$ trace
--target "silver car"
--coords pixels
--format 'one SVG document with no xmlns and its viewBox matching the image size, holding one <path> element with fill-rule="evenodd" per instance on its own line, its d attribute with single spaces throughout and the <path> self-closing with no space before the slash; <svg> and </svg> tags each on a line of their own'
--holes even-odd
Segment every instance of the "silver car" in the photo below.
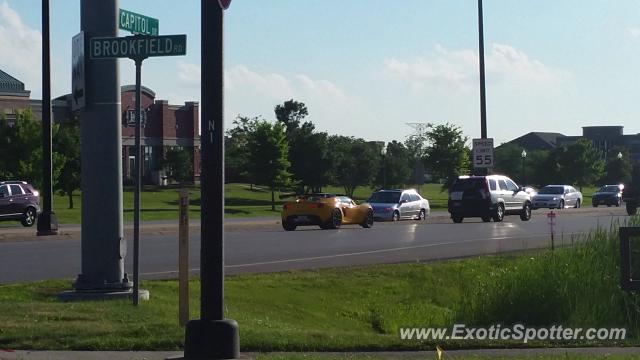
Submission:
<svg viewBox="0 0 640 360">
<path fill-rule="evenodd" d="M 581 192 L 577 190 L 572 186 L 566 185 L 547 185 L 539 190 L 537 194 L 533 197 L 532 202 L 534 209 L 540 208 L 561 209 L 569 207 L 580 208 L 583 202 L 583 196 Z"/>
<path fill-rule="evenodd" d="M 397 221 L 403 219 L 413 219 L 424 220 L 430 213 L 430 209 L 429 202 L 414 190 L 410 189 L 404 190 L 399 189 L 395 190 L 381 190 L 374 192 L 370 198 L 366 202 L 372 206 L 374 211 L 374 219 L 378 221 L 383 220 Z"/>
</svg>

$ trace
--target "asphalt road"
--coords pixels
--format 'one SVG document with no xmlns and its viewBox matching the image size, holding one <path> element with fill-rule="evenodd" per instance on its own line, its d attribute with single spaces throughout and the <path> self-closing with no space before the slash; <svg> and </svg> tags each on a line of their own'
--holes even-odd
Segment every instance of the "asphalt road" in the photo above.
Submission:
<svg viewBox="0 0 640 360">
<path fill-rule="evenodd" d="M 404 221 L 397 223 L 376 223 L 372 229 L 364 229 L 358 226 L 345 226 L 338 230 L 321 230 L 316 227 L 301 227 L 293 232 L 285 232 L 275 223 L 256 226 L 236 227 L 226 233 L 226 270 L 228 274 L 277 271 L 367 264 L 424 261 L 541 248 L 550 246 L 547 210 L 535 210 L 531 221 L 523 222 L 516 216 L 509 216 L 501 223 L 484 223 L 478 219 L 467 219 L 461 224 L 454 224 L 443 214 L 438 214 L 424 222 Z M 6 283 L 63 278 L 74 279 L 80 271 L 80 248 L 79 233 L 69 239 L 43 239 L 0 242 L 0 283 Z M 570 245 L 579 236 L 597 228 L 609 229 L 613 221 L 624 222 L 627 217 L 622 208 L 592 208 L 557 210 L 555 246 Z M 163 230 L 141 235 L 141 273 L 144 278 L 160 278 L 175 277 L 177 266 L 177 232 Z M 190 246 L 191 260 L 190 267 L 194 272 L 198 272 L 200 241 L 199 231 L 192 231 Z M 132 273 L 131 240 L 126 261 L 127 272 Z"/>
</svg>

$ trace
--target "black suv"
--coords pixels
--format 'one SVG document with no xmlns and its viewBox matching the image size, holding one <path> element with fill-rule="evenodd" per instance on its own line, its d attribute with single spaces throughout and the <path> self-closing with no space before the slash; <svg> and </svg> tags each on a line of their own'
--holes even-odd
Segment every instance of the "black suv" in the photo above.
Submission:
<svg viewBox="0 0 640 360">
<path fill-rule="evenodd" d="M 29 183 L 22 181 L 2 181 L 0 184 L 0 220 L 20 220 L 23 226 L 28 227 L 33 226 L 36 221 L 37 215 L 40 211 L 39 204 L 39 193 Z"/>
<path fill-rule="evenodd" d="M 528 221 L 531 217 L 531 196 L 526 192 L 525 188 L 517 186 L 510 178 L 500 175 L 489 175 L 487 176 L 461 176 L 454 182 L 449 190 L 448 209 L 454 222 L 459 224 L 466 217 L 479 217 L 485 222 L 491 221 L 500 222 L 506 214 L 519 214 L 522 221 Z"/>
</svg>

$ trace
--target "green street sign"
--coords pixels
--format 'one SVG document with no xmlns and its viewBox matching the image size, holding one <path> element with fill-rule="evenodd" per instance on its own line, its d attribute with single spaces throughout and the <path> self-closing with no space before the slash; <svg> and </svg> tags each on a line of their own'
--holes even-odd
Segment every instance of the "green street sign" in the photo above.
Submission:
<svg viewBox="0 0 640 360">
<path fill-rule="evenodd" d="M 177 56 L 186 55 L 186 35 L 167 35 L 165 36 L 144 36 L 112 37 L 95 37 L 90 39 L 90 43 L 89 50 L 91 59 L 118 58 L 144 59 L 148 57 L 173 56 Z"/>
<path fill-rule="evenodd" d="M 154 18 L 149 17 L 126 10 L 122 9 L 119 9 L 119 21 L 118 19 L 119 28 L 123 30 L 129 31 L 135 34 L 148 35 L 155 36 L 159 34 L 159 20 Z"/>
</svg>

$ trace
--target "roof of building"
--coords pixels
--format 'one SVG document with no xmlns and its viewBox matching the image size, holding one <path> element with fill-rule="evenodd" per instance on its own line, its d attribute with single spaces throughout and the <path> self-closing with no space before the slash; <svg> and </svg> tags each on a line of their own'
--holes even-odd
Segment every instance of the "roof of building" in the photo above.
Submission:
<svg viewBox="0 0 640 360">
<path fill-rule="evenodd" d="M 30 91 L 25 90 L 24 83 L 23 83 L 0 69 L 0 93 L 7 95 L 24 96 L 28 96 L 30 93 Z"/>
<path fill-rule="evenodd" d="M 525 149 L 530 150 L 547 150 L 554 149 L 557 145 L 558 139 L 566 136 L 560 133 L 544 132 L 531 132 L 508 142 L 515 144 Z"/>
</svg>

